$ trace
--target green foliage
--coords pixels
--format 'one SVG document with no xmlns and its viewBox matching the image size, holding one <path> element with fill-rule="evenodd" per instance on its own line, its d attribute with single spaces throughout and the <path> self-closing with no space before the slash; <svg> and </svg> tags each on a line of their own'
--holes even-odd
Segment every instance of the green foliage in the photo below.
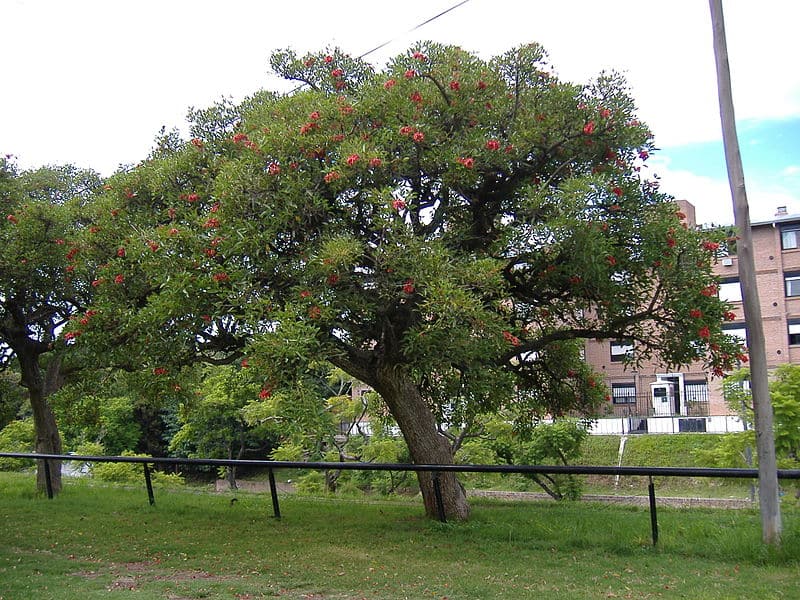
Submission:
<svg viewBox="0 0 800 600">
<path fill-rule="evenodd" d="M 92 464 L 90 472 L 92 477 L 100 481 L 127 484 L 142 484 L 144 481 L 143 464 L 127 463 L 103 462 Z M 151 480 L 154 485 L 173 486 L 184 485 L 183 476 L 177 473 L 166 473 L 161 471 L 151 470 Z M 121 456 L 131 456 L 144 457 L 148 455 L 125 452 Z"/>
<path fill-rule="evenodd" d="M 0 432 L 0 452 L 21 453 L 28 453 L 34 451 L 35 436 L 33 420 L 29 418 L 24 420 L 14 420 L 7 424 Z M 12 471 L 19 470 L 32 465 L 33 461 L 21 459 L 0 458 L 0 471 Z"/>
</svg>

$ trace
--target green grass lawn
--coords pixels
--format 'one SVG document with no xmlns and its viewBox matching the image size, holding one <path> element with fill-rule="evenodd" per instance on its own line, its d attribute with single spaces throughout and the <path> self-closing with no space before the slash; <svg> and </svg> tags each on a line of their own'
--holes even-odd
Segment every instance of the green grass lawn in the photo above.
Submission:
<svg viewBox="0 0 800 600">
<path fill-rule="evenodd" d="M 757 511 L 659 509 L 660 539 L 658 549 L 651 546 L 649 512 L 645 509 L 585 503 L 473 501 L 473 516 L 467 523 L 443 524 L 423 519 L 420 501 L 371 501 L 281 496 L 282 521 L 273 519 L 269 494 L 235 493 L 214 494 L 196 490 L 156 489 L 156 504 L 150 507 L 144 489 L 92 486 L 85 482 L 68 481 L 63 494 L 52 500 L 35 495 L 32 475 L 1 473 L 0 480 L 0 596 L 3 600 L 123 598 L 177 600 L 204 598 L 422 599 L 551 598 L 800 598 L 800 512 L 790 507 L 784 513 L 784 546 L 778 552 L 762 547 Z"/>
</svg>

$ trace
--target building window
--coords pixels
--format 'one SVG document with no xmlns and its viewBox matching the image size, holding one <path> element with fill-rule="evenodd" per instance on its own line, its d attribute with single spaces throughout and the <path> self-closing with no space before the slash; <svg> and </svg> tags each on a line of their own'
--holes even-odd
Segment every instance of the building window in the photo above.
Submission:
<svg viewBox="0 0 800 600">
<path fill-rule="evenodd" d="M 709 402 L 709 390 L 707 380 L 689 381 L 687 380 L 684 385 L 684 391 L 686 402 Z"/>
<path fill-rule="evenodd" d="M 636 404 L 636 390 L 635 383 L 626 383 L 616 384 L 612 384 L 612 400 L 613 404 Z"/>
<path fill-rule="evenodd" d="M 788 333 L 789 345 L 800 345 L 800 320 L 790 320 L 788 323 Z"/>
<path fill-rule="evenodd" d="M 611 341 L 610 346 L 610 358 L 612 362 L 622 362 L 632 355 L 633 349 L 633 343 L 630 341 Z"/>
<path fill-rule="evenodd" d="M 726 325 L 722 327 L 722 331 L 726 334 L 735 337 L 739 339 L 744 346 L 747 342 L 746 335 L 746 326 L 743 324 L 735 324 L 733 325 Z"/>
<path fill-rule="evenodd" d="M 721 280 L 719 287 L 719 298 L 728 302 L 742 302 L 742 296 L 740 284 L 738 279 Z"/>
<path fill-rule="evenodd" d="M 800 248 L 800 224 L 791 224 L 793 225 L 788 225 L 781 228 L 781 244 L 783 250 L 795 249 Z"/>
<path fill-rule="evenodd" d="M 793 297 L 800 296 L 800 274 L 796 273 L 788 273 L 784 275 L 785 285 L 785 293 L 787 297 Z"/>
</svg>

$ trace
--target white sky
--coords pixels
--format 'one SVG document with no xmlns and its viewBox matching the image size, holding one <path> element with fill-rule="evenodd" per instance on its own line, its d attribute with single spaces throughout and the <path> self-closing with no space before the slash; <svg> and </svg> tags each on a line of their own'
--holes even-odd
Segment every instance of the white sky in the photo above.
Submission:
<svg viewBox="0 0 800 600">
<path fill-rule="evenodd" d="M 3 0 L 0 10 L 0 48 L 3 58 L 3 90 L 0 94 L 0 152 L 14 154 L 23 168 L 70 162 L 108 175 L 120 164 L 136 162 L 146 156 L 160 127 L 182 126 L 188 106 L 206 107 L 225 95 L 238 100 L 260 88 L 283 89 L 269 73 L 268 59 L 272 50 L 289 46 L 301 53 L 335 45 L 356 56 L 390 39 L 392 44 L 367 58 L 379 66 L 421 38 L 459 45 L 486 58 L 532 40 L 544 44 L 560 77 L 582 83 L 606 68 L 626 73 L 643 120 L 650 125 L 661 147 L 720 138 L 720 128 L 708 2 L 704 0 L 472 0 L 411 34 L 412 27 L 452 6 L 460 0 L 358 0 L 277 2 L 264 0 Z M 800 118 L 800 75 L 796 28 L 800 18 L 800 3 L 796 0 L 728 0 L 724 1 L 737 119 Z M 725 221 L 731 203 L 727 183 L 709 179 L 700 167 L 690 172 L 671 173 L 666 156 L 659 164 L 663 190 L 697 204 L 699 220 Z M 800 192 L 765 191 L 761 200 L 771 214 L 777 204 L 788 204 L 791 212 L 800 212 Z M 759 193 L 759 181 L 748 181 L 750 197 Z"/>
</svg>

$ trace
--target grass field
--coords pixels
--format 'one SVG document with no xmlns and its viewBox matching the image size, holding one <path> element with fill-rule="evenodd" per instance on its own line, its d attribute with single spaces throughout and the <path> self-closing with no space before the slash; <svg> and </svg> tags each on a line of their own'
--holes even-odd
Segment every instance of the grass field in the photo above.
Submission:
<svg viewBox="0 0 800 600">
<path fill-rule="evenodd" d="M 201 598 L 353 600 L 359 599 L 680 598 L 800 598 L 800 512 L 790 507 L 784 514 L 784 546 L 777 552 L 761 546 L 758 512 L 750 510 L 659 509 L 660 540 L 657 549 L 651 546 L 649 512 L 645 509 L 585 503 L 475 501 L 469 523 L 443 524 L 423 519 L 420 501 L 368 501 L 281 496 L 282 520 L 272 519 L 269 494 L 217 494 L 191 490 L 156 490 L 156 504 L 150 507 L 144 489 L 105 487 L 70 481 L 54 501 L 35 495 L 32 475 L 0 473 L 0 596 L 3 600 L 120 598 L 178 600 Z"/>
</svg>

